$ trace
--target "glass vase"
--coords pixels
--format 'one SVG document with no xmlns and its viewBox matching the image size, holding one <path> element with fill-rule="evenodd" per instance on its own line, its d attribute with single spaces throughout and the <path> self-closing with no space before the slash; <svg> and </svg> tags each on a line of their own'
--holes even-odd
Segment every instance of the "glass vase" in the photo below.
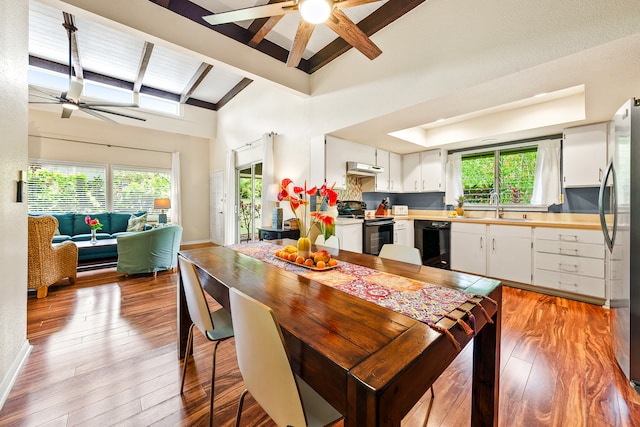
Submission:
<svg viewBox="0 0 640 427">
<path fill-rule="evenodd" d="M 91 229 L 91 238 L 90 243 L 93 245 L 97 244 L 97 238 L 96 233 L 97 233 L 96 229 Z"/>
<path fill-rule="evenodd" d="M 297 250 L 298 256 L 302 256 L 306 259 L 309 258 L 311 245 L 310 240 L 308 237 L 301 237 L 298 239 L 297 246 Z"/>
</svg>

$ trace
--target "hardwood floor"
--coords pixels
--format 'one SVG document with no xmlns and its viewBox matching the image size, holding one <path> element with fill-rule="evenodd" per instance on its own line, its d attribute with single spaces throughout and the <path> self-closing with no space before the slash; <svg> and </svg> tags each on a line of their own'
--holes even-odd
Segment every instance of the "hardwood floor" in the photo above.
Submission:
<svg viewBox="0 0 640 427">
<path fill-rule="evenodd" d="M 195 362 L 188 367 L 184 398 L 179 393 L 180 364 L 176 355 L 176 273 L 160 273 L 155 281 L 152 276 L 120 276 L 114 268 L 80 273 L 76 285 L 51 287 L 48 298 L 38 300 L 31 294 L 28 300 L 28 338 L 34 349 L 0 413 L 0 426 L 145 426 L 207 425 L 212 345 L 197 332 L 195 339 Z M 610 346 L 607 310 L 596 306 L 506 287 L 504 293 L 500 404 L 500 426 L 640 426 L 640 398 L 627 384 L 615 364 Z M 428 426 L 461 426 L 470 424 L 471 345 L 468 345 L 434 386 L 436 394 Z M 217 425 L 229 426 L 233 423 L 238 399 L 243 387 L 236 363 L 233 339 L 219 345 L 216 385 L 215 420 Z M 243 420 L 244 426 L 272 426 L 271 420 L 249 396 L 245 402 Z M 404 426 L 421 426 L 429 402 L 426 395 L 405 419 Z"/>
</svg>

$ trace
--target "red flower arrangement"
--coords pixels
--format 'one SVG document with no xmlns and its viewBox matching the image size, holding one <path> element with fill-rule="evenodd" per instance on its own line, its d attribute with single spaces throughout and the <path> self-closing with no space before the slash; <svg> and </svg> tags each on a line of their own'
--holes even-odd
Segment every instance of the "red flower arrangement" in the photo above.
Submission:
<svg viewBox="0 0 640 427">
<path fill-rule="evenodd" d="M 322 198 L 316 204 L 318 210 L 326 200 L 329 206 L 335 206 L 337 201 L 338 195 L 333 189 L 335 182 L 331 187 L 327 187 L 326 183 L 319 188 L 315 186 L 307 190 L 306 180 L 303 187 L 294 185 L 290 191 L 289 188 L 293 183 L 292 179 L 286 178 L 281 181 L 278 197 L 278 201 L 288 201 L 292 210 L 296 216 L 300 232 L 301 237 L 308 237 L 311 228 L 315 225 L 319 225 L 324 232 L 325 228 L 334 225 L 334 218 L 327 214 L 317 211 L 311 212 L 311 225 L 307 228 L 305 226 L 307 215 L 307 207 L 310 203 L 308 197 L 318 195 Z M 300 211 L 301 206 L 303 208 L 301 213 Z"/>
<path fill-rule="evenodd" d="M 89 226 L 91 230 L 100 230 L 102 229 L 102 225 L 99 221 L 98 219 L 91 219 L 91 217 L 87 215 L 85 218 L 85 223 Z"/>
</svg>

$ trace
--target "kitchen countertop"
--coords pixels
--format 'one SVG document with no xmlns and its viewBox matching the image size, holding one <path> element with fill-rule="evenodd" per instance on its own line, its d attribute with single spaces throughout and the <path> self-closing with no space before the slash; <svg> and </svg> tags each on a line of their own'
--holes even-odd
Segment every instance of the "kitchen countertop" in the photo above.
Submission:
<svg viewBox="0 0 640 427">
<path fill-rule="evenodd" d="M 503 218 L 495 219 L 493 211 L 466 211 L 464 217 L 453 217 L 449 216 L 452 211 L 444 211 L 410 210 L 408 218 L 413 220 L 435 220 L 457 222 L 509 225 L 536 227 L 544 227 L 567 228 L 586 229 L 601 230 L 598 214 L 566 214 L 531 212 L 505 212 Z M 525 213 L 527 218 L 522 218 Z M 407 219 L 404 216 L 399 218 Z"/>
</svg>

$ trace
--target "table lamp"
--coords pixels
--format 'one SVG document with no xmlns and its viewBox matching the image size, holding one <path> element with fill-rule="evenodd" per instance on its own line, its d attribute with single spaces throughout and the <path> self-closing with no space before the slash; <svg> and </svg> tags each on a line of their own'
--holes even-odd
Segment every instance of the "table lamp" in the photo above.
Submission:
<svg viewBox="0 0 640 427">
<path fill-rule="evenodd" d="M 170 209 L 171 207 L 170 199 L 168 198 L 158 198 L 154 200 L 154 209 L 160 209 L 161 213 L 159 214 L 158 219 L 159 224 L 166 224 L 167 222 L 167 216 L 165 212 L 165 209 Z"/>
<path fill-rule="evenodd" d="M 272 229 L 283 229 L 283 209 L 277 205 L 273 208 L 272 217 Z M 267 200 L 272 201 L 278 202 L 277 196 L 279 192 L 280 188 L 279 184 L 269 184 L 267 191 Z"/>
</svg>

